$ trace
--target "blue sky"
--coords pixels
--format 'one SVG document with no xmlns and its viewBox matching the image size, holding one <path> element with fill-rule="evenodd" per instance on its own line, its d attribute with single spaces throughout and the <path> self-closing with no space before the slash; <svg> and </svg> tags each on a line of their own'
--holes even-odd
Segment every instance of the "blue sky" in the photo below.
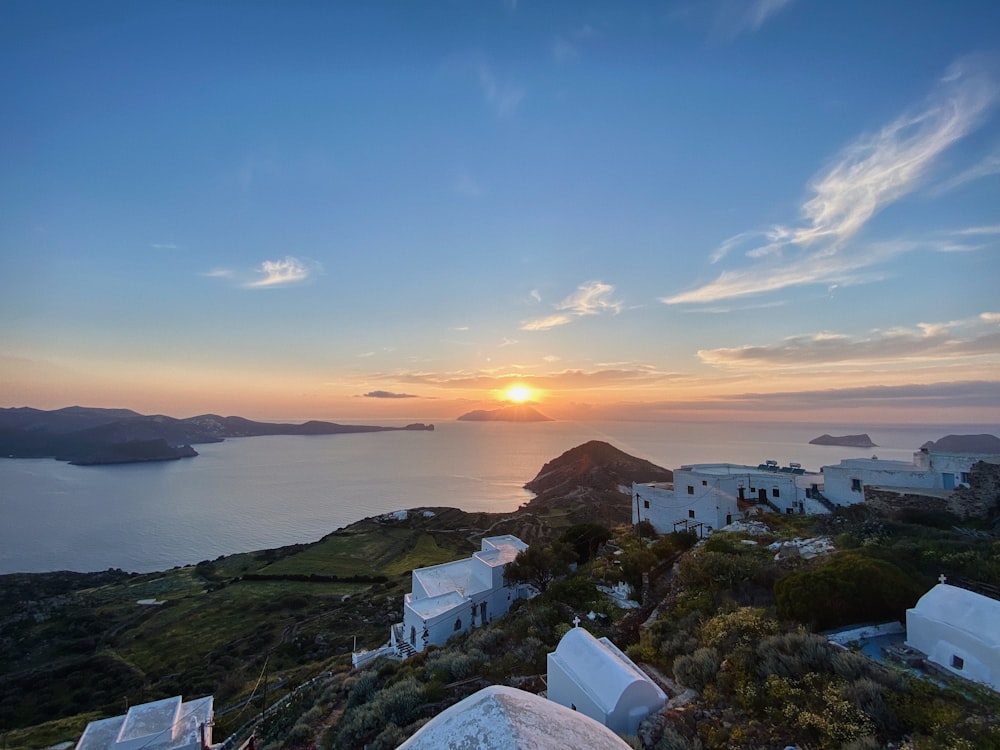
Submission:
<svg viewBox="0 0 1000 750">
<path fill-rule="evenodd" d="M 5 406 L 108 405 L 181 415 L 210 411 L 264 418 L 446 418 L 502 400 L 510 385 L 524 384 L 547 413 L 566 418 L 728 416 L 743 418 L 1000 422 L 1000 4 L 985 2 L 763 0 L 687 2 L 146 2 L 34 2 L 0 5 L 0 254 L 0 398 Z"/>
</svg>

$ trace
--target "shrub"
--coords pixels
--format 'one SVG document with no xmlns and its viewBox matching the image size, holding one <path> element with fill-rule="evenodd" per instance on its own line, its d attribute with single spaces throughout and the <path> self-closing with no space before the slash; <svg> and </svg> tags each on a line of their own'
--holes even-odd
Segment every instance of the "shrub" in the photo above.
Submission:
<svg viewBox="0 0 1000 750">
<path fill-rule="evenodd" d="M 914 605 L 922 592 L 916 582 L 895 565 L 854 552 L 841 552 L 815 569 L 795 572 L 778 581 L 774 587 L 779 616 L 810 624 L 819 629 L 827 629 L 854 623 L 903 618 L 906 609 Z"/>
<path fill-rule="evenodd" d="M 717 652 L 710 648 L 699 648 L 693 654 L 680 656 L 674 660 L 673 671 L 676 678 L 682 685 L 700 691 L 704 690 L 705 686 L 711 683 L 714 679 L 719 667 L 719 660 Z"/>
<path fill-rule="evenodd" d="M 594 558 L 599 547 L 611 537 L 611 533 L 609 529 L 599 524 L 593 523 L 581 523 L 570 527 L 561 535 L 560 541 L 571 546 L 576 554 L 579 562 L 586 562 Z"/>
<path fill-rule="evenodd" d="M 285 737 L 285 746 L 299 746 L 307 743 L 313 738 L 313 732 L 310 726 L 303 722 L 297 722 L 291 729 Z"/>
<path fill-rule="evenodd" d="M 377 688 L 377 675 L 371 671 L 364 671 L 358 676 L 350 687 L 346 707 L 349 708 L 367 703 L 373 696 Z"/>
<path fill-rule="evenodd" d="M 763 609 L 746 607 L 719 614 L 704 623 L 700 629 L 700 638 L 705 645 L 717 648 L 720 652 L 725 653 L 741 646 L 749 646 L 768 636 L 777 634 L 779 627 L 777 622 L 769 617 Z"/>
<path fill-rule="evenodd" d="M 782 677 L 797 679 L 811 672 L 819 672 L 826 673 L 831 671 L 834 649 L 825 638 L 812 634 L 800 632 L 793 632 L 768 637 L 760 642 L 756 650 L 758 659 L 756 667 L 758 673 L 762 678 L 772 674 Z"/>
<path fill-rule="evenodd" d="M 697 738 L 690 740 L 669 726 L 665 726 L 661 737 L 654 747 L 654 750 L 702 750 L 702 742 Z"/>
</svg>

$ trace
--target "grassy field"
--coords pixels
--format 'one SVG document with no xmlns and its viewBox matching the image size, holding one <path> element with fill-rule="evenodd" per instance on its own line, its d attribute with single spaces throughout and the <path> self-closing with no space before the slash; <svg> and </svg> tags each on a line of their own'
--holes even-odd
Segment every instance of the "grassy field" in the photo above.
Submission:
<svg viewBox="0 0 1000 750">
<path fill-rule="evenodd" d="M 0 664 L 0 733 L 6 732 L 9 750 L 43 747 L 62 741 L 75 741 L 88 721 L 123 711 L 126 699 L 132 704 L 180 694 L 190 698 L 213 693 L 219 710 L 248 696 L 265 666 L 276 686 L 349 663 L 351 647 L 373 647 L 387 639 L 389 623 L 401 620 L 402 598 L 411 586 L 407 575 L 412 569 L 463 558 L 479 547 L 478 539 L 498 518 L 454 511 L 385 524 L 365 521 L 330 535 L 315 543 L 235 555 L 158 573 L 127 576 L 106 585 L 75 588 L 71 580 L 38 592 L 42 614 L 34 619 L 19 616 L 16 599 L 5 600 L 0 616 L 0 638 L 17 638 L 19 648 Z M 387 576 L 384 584 L 241 578 L 250 573 L 272 576 Z M 232 729 L 224 718 L 215 729 L 219 739 Z M 161 604 L 140 606 L 137 601 L 153 599 Z M 31 600 L 30 590 L 18 595 Z"/>
</svg>

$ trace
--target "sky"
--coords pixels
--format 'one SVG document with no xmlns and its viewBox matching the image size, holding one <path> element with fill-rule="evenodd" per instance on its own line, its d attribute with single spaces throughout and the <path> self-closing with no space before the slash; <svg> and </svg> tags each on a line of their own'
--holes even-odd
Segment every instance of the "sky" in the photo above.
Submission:
<svg viewBox="0 0 1000 750">
<path fill-rule="evenodd" d="M 627 1 L 455 0 L 338 2 L 4 0 L 0 12 L 0 404 L 48 409 L 78 404 L 187 416 L 208 412 L 262 419 L 452 419 L 470 409 L 499 407 L 513 393 L 559 419 L 708 419 L 1000 424 L 1000 5 L 994 0 L 713 0 Z"/>
</svg>

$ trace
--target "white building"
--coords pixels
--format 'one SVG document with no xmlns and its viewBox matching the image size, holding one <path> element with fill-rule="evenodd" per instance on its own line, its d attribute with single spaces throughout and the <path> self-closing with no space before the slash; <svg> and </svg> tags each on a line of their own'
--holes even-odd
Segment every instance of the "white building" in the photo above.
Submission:
<svg viewBox="0 0 1000 750">
<path fill-rule="evenodd" d="M 550 700 L 588 716 L 620 734 L 635 734 L 641 721 L 649 714 L 662 709 L 666 701 L 666 694 L 622 652 L 607 638 L 597 639 L 585 629 L 576 626 L 563 636 L 555 651 L 547 655 L 547 674 L 548 696 Z"/>
<path fill-rule="evenodd" d="M 906 644 L 924 653 L 929 661 L 955 675 L 984 684 L 1000 693 L 1000 601 L 941 582 L 920 598 L 915 607 L 906 611 Z"/>
<path fill-rule="evenodd" d="M 782 468 L 773 460 L 755 467 L 725 463 L 688 465 L 675 470 L 673 483 L 658 482 L 643 484 L 634 483 L 632 489 L 633 524 L 647 519 L 660 534 L 689 529 L 703 536 L 744 517 L 744 509 L 751 505 L 761 505 L 773 511 L 784 513 L 827 513 L 827 509 L 816 498 L 822 492 L 823 474 L 805 471 L 797 463 Z"/>
<path fill-rule="evenodd" d="M 480 750 L 623 750 L 630 747 L 611 731 L 588 717 L 533 694 L 510 687 L 490 686 L 475 693 L 437 715 L 400 746 L 397 750 L 464 750 L 471 747 Z"/>
<path fill-rule="evenodd" d="M 182 750 L 198 750 L 212 745 L 213 697 L 209 696 L 186 702 L 179 696 L 131 707 L 126 714 L 89 723 L 76 746 L 76 750 Z"/>
<path fill-rule="evenodd" d="M 1000 464 L 1000 455 L 986 455 L 946 453 L 922 449 L 914 454 L 912 462 L 866 458 L 843 459 L 838 465 L 824 466 L 822 470 L 825 478 L 823 494 L 831 501 L 839 505 L 850 505 L 864 501 L 864 488 L 868 486 L 894 488 L 952 490 L 960 486 L 968 486 L 971 467 L 980 460 Z"/>
<path fill-rule="evenodd" d="M 515 599 L 528 597 L 529 591 L 527 586 L 510 587 L 505 585 L 503 573 L 506 565 L 529 546 L 515 536 L 505 535 L 482 539 L 481 549 L 470 558 L 425 568 L 415 569 L 412 573 L 412 592 L 404 596 L 403 623 L 391 628 L 390 645 L 402 655 L 423 651 L 428 645 L 442 645 L 452 636 L 486 624 L 506 614 Z"/>
</svg>

